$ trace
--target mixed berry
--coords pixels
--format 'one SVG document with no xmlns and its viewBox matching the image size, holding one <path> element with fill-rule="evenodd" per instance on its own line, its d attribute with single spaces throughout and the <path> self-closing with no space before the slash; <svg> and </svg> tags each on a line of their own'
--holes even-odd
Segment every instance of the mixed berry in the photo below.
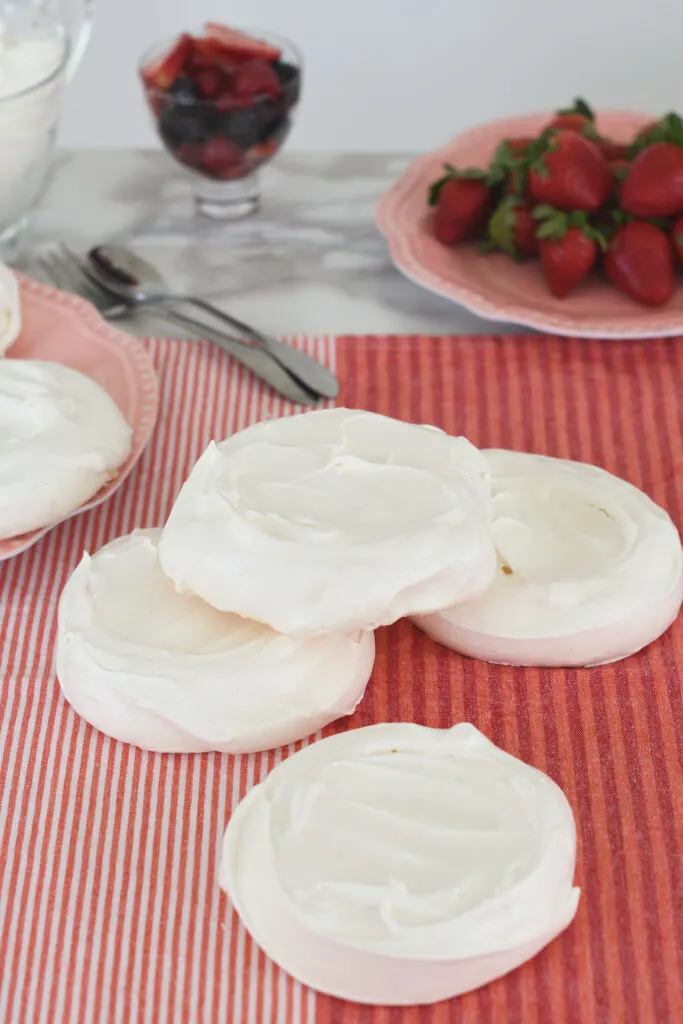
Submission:
<svg viewBox="0 0 683 1024">
<path fill-rule="evenodd" d="M 212 179 L 229 180 L 244 177 L 269 158 L 280 148 L 291 127 L 291 114 L 299 99 L 301 79 L 299 66 L 286 59 L 278 47 L 216 23 L 207 23 L 202 36 L 180 35 L 162 55 L 142 67 L 141 72 L 148 99 L 164 144 L 180 162 Z"/>
</svg>

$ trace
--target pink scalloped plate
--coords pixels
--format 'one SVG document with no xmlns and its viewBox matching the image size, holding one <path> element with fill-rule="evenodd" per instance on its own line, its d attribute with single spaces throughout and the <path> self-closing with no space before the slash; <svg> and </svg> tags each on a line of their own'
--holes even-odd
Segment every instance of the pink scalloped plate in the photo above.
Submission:
<svg viewBox="0 0 683 1024">
<path fill-rule="evenodd" d="M 576 337 L 617 338 L 625 339 L 683 335 L 683 286 L 679 286 L 667 306 L 656 309 L 640 306 L 598 277 L 592 278 L 564 300 L 557 299 L 548 291 L 537 262 L 515 263 L 502 254 L 479 255 L 473 247 L 449 248 L 434 239 L 426 198 L 429 184 L 438 178 L 445 161 L 461 167 L 486 166 L 499 142 L 505 138 L 523 137 L 537 133 L 549 120 L 548 112 L 502 120 L 468 130 L 438 150 L 415 160 L 381 199 L 376 212 L 377 225 L 387 239 L 392 261 L 409 279 L 431 291 L 451 299 L 487 320 L 517 323 L 545 332 Z M 628 142 L 652 116 L 630 112 L 610 112 L 598 114 L 598 130 L 616 141 Z"/>
<path fill-rule="evenodd" d="M 124 481 L 140 457 L 150 438 L 157 419 L 159 398 L 158 379 L 151 360 L 143 345 L 135 338 L 114 328 L 104 321 L 92 305 L 81 299 L 20 276 L 22 315 L 22 332 L 7 354 L 9 358 L 28 358 L 63 363 L 91 377 L 110 394 L 133 429 L 132 452 L 115 477 L 86 503 L 74 511 L 75 515 L 92 508 L 107 500 Z M 0 541 L 0 561 L 13 557 L 30 547 L 49 531 L 50 527 Z"/>
</svg>

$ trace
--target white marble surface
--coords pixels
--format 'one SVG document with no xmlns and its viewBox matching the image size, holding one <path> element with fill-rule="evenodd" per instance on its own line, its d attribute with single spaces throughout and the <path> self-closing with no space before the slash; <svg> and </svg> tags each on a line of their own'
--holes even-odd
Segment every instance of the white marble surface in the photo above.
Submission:
<svg viewBox="0 0 683 1024">
<path fill-rule="evenodd" d="M 392 265 L 385 244 L 373 221 L 376 201 L 407 164 L 409 157 L 389 154 L 309 155 L 285 154 L 263 174 L 263 202 L 260 212 L 240 222 L 219 224 L 194 214 L 189 177 L 160 151 L 65 151 L 58 155 L 52 178 L 34 220 L 30 245 L 59 238 L 81 248 L 114 238 L 125 239 L 158 264 L 174 287 L 211 297 L 242 319 L 279 334 L 314 333 L 480 333 L 507 329 L 481 320 L 456 305 L 423 290 L 403 277 Z"/>
</svg>

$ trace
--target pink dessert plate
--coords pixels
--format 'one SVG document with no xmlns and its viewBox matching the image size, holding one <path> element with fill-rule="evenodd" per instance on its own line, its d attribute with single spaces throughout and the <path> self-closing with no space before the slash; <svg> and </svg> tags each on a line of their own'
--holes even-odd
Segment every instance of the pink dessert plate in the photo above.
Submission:
<svg viewBox="0 0 683 1024">
<path fill-rule="evenodd" d="M 445 162 L 461 167 L 486 167 L 499 143 L 506 138 L 534 136 L 550 121 L 548 112 L 492 122 L 464 132 L 439 150 L 415 160 L 379 201 L 376 216 L 378 227 L 386 237 L 393 262 L 409 279 L 429 290 L 450 299 L 487 320 L 510 322 L 559 335 L 623 339 L 683 335 L 683 287 L 678 288 L 667 306 L 655 309 L 638 305 L 596 275 L 565 299 L 557 299 L 548 291 L 536 260 L 518 264 L 502 254 L 479 255 L 474 247 L 450 248 L 438 242 L 433 234 L 427 199 L 428 185 L 439 177 Z M 651 116 L 630 112 L 599 113 L 597 121 L 599 132 L 618 142 L 630 141 Z"/>
<path fill-rule="evenodd" d="M 132 448 L 129 456 L 117 474 L 86 503 L 74 511 L 74 515 L 92 508 L 108 499 L 127 477 L 140 457 L 150 438 L 157 418 L 159 397 L 158 381 L 151 359 L 142 344 L 133 337 L 110 326 L 89 303 L 81 299 L 20 276 L 22 315 L 22 332 L 7 354 L 8 358 L 35 359 L 61 363 L 88 375 L 107 391 L 117 404 L 133 430 Z M 0 561 L 13 557 L 35 544 L 52 527 L 47 527 L 0 541 Z"/>
</svg>

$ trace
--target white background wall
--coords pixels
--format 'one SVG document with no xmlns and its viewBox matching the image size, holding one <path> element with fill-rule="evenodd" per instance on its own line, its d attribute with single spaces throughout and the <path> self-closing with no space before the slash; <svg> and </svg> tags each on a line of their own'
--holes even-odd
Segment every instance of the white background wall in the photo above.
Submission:
<svg viewBox="0 0 683 1024">
<path fill-rule="evenodd" d="M 503 115 L 562 105 L 579 92 L 596 105 L 643 109 L 655 113 L 683 106 L 683 0 L 229 0 L 99 0 L 95 29 L 90 47 L 70 90 L 60 139 L 64 145 L 105 147 L 156 145 L 136 77 L 136 60 L 144 48 L 167 34 L 197 26 L 209 18 L 271 30 L 296 41 L 308 59 L 304 98 L 290 148 L 328 150 L 388 149 L 419 150 L 434 146 L 469 124 Z"/>
</svg>

